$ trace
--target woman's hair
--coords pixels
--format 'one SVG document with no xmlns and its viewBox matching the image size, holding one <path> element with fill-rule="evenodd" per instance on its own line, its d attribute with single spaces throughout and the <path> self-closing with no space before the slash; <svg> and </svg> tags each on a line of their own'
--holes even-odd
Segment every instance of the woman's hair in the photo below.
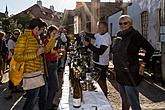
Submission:
<svg viewBox="0 0 165 110">
<path fill-rule="evenodd" d="M 128 15 L 121 15 L 119 18 L 119 20 L 123 19 L 128 21 L 132 26 L 133 22 L 133 19 Z"/>
<path fill-rule="evenodd" d="M 54 30 L 58 30 L 58 28 L 56 26 L 52 25 L 48 27 L 47 33 L 47 37 L 50 38 L 50 33 L 54 31 Z"/>
<path fill-rule="evenodd" d="M 0 31 L 0 39 L 4 37 L 6 35 L 5 32 Z"/>
<path fill-rule="evenodd" d="M 28 28 L 32 30 L 36 27 L 38 26 L 39 28 L 40 30 L 40 28 L 45 26 L 46 28 L 47 26 L 47 25 L 42 19 L 38 18 L 35 18 L 31 20 L 29 25 Z"/>
</svg>

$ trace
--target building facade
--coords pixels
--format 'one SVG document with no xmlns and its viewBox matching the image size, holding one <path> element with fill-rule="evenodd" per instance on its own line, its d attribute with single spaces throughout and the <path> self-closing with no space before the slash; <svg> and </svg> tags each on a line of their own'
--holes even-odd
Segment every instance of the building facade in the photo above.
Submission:
<svg viewBox="0 0 165 110">
<path fill-rule="evenodd" d="M 133 20 L 133 24 L 134 28 L 140 32 L 152 45 L 155 49 L 155 53 L 152 57 L 153 65 L 155 65 L 155 67 L 152 67 L 156 70 L 153 70 L 155 75 L 155 77 L 159 77 L 159 79 L 164 80 L 161 82 L 165 82 L 165 40 L 165 0 L 132 0 L 132 1 L 131 5 L 127 6 L 127 11 L 123 14 L 127 14 L 131 16 Z M 110 32 L 112 36 L 116 36 L 116 34 L 119 30 L 118 20 L 119 18 L 123 13 L 122 11 L 119 12 L 111 16 L 109 16 L 108 21 L 110 25 L 109 26 L 109 32 Z M 154 61 L 155 60 L 157 61 Z"/>
<path fill-rule="evenodd" d="M 50 8 L 47 8 L 42 5 L 42 1 L 40 0 L 38 0 L 37 3 L 38 4 L 35 4 L 27 9 L 11 17 L 13 17 L 13 18 L 17 16 L 25 18 L 31 17 L 32 18 L 40 18 L 44 20 L 48 25 L 54 25 L 59 26 L 61 25 L 61 21 L 63 14 L 63 13 L 55 11 L 53 6 L 51 4 Z"/>
<path fill-rule="evenodd" d="M 160 9 L 160 2 L 157 1 L 159 0 L 139 0 L 141 1 L 136 0 L 134 1 L 132 0 L 132 1 L 131 5 L 127 5 L 127 11 L 124 13 L 131 16 L 133 20 L 133 26 L 156 48 L 158 48 L 160 51 L 160 46 L 158 46 L 160 43 Z M 116 36 L 116 34 L 119 29 L 118 20 L 121 15 L 124 14 L 123 11 L 121 11 L 111 16 L 109 16 L 108 20 L 110 25 L 112 26 L 108 27 L 113 29 L 109 29 L 109 32 L 113 35 L 111 36 Z"/>
<path fill-rule="evenodd" d="M 74 34 L 74 21 L 75 11 L 73 10 L 64 10 L 63 18 L 62 23 L 62 24 L 66 29 L 69 35 L 70 34 Z"/>
<path fill-rule="evenodd" d="M 74 29 L 78 29 L 73 33 L 76 34 L 80 32 L 83 31 L 94 33 L 96 32 L 96 25 L 98 20 L 100 20 L 100 18 L 104 18 L 104 20 L 107 20 L 108 16 L 109 16 L 119 11 L 120 9 L 121 11 L 121 3 L 117 2 L 100 2 L 100 0 L 91 0 L 91 2 L 76 2 L 76 6 L 74 19 L 74 23 L 78 23 L 73 26 L 77 26 L 79 27 L 74 27 Z"/>
</svg>

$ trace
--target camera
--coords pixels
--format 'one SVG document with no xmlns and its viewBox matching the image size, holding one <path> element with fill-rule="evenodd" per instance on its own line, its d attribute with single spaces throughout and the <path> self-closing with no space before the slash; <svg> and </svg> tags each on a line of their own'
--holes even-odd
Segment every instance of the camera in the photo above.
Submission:
<svg viewBox="0 0 165 110">
<path fill-rule="evenodd" d="M 94 34 L 90 33 L 86 33 L 85 38 L 84 36 L 85 41 L 91 42 L 90 41 L 92 40 L 90 39 L 95 39 Z"/>
</svg>

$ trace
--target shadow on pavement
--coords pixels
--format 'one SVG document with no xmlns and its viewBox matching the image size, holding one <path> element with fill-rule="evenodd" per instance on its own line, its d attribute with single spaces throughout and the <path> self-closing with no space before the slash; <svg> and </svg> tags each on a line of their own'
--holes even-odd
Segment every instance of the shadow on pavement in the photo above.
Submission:
<svg viewBox="0 0 165 110">
<path fill-rule="evenodd" d="M 165 101 L 165 89 L 162 89 L 164 88 L 157 85 L 154 83 L 150 82 L 146 80 L 145 80 L 141 82 L 141 85 L 140 83 L 138 90 L 139 88 L 140 93 L 146 97 L 150 100 L 154 102 L 156 102 Z"/>
<path fill-rule="evenodd" d="M 158 102 L 165 101 L 165 90 L 164 88 L 159 86 L 151 81 L 150 82 L 146 80 L 144 80 L 139 84 L 138 88 L 139 92 L 147 98 L 153 102 Z M 113 78 L 112 77 L 108 77 L 108 79 L 114 88 L 118 91 L 119 91 L 118 85 L 117 81 Z"/>
</svg>

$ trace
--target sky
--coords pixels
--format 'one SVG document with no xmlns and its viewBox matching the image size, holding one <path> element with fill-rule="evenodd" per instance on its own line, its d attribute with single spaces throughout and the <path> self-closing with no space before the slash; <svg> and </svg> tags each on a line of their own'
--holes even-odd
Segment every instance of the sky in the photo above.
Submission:
<svg viewBox="0 0 165 110">
<path fill-rule="evenodd" d="M 9 15 L 16 14 L 24 10 L 25 10 L 30 7 L 37 3 L 37 0 L 0 0 L 0 12 L 3 12 L 4 14 L 6 7 L 7 4 Z M 50 8 L 50 5 L 53 5 L 55 10 L 56 11 L 63 12 L 65 8 L 66 9 L 75 9 L 76 4 L 76 0 L 41 0 L 42 1 L 42 5 L 45 7 Z M 77 0 L 78 1 L 82 1 L 89 2 L 92 0 Z M 103 1 L 115 1 L 113 0 L 100 0 Z"/>
</svg>

